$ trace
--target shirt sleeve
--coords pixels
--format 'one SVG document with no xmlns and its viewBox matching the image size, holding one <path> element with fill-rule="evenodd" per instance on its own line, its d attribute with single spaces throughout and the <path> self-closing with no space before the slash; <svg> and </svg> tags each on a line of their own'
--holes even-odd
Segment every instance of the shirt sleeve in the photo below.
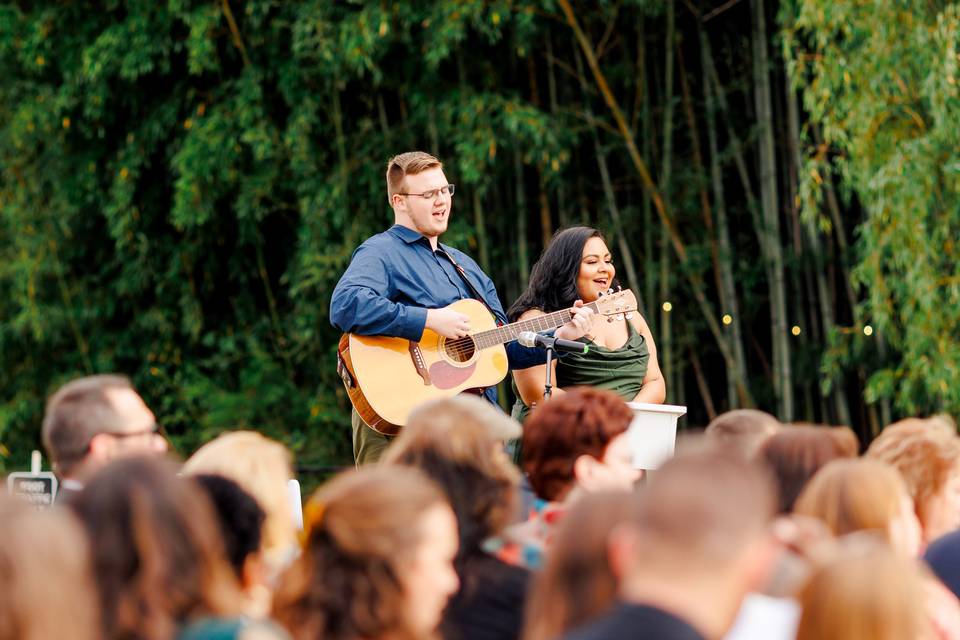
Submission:
<svg viewBox="0 0 960 640">
<path fill-rule="evenodd" d="M 403 338 L 414 342 L 420 339 L 426 324 L 427 309 L 395 302 L 390 299 L 395 293 L 387 264 L 377 250 L 367 245 L 361 245 L 354 254 L 350 264 L 335 288 L 330 302 L 330 320 L 332 325 L 341 331 L 363 335 L 378 335 Z"/>
</svg>

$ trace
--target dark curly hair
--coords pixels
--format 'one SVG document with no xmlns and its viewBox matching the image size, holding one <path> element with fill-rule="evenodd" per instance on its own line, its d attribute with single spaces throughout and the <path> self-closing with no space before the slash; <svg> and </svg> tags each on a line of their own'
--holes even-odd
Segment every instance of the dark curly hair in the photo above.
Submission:
<svg viewBox="0 0 960 640">
<path fill-rule="evenodd" d="M 522 314 L 530 309 L 537 309 L 549 313 L 571 307 L 579 297 L 577 289 L 577 279 L 583 255 L 583 249 L 587 241 L 595 237 L 604 238 L 598 229 L 582 226 L 577 226 L 556 232 L 532 269 L 528 287 L 506 312 L 510 322 L 516 321 Z"/>
<path fill-rule="evenodd" d="M 533 411 L 524 425 L 522 441 L 523 467 L 537 496 L 548 501 L 562 500 L 574 483 L 574 464 L 577 458 L 585 454 L 601 460 L 608 445 L 613 439 L 627 430 L 634 417 L 633 411 L 615 392 L 589 387 L 573 387 L 562 395 L 552 398 Z"/>
<path fill-rule="evenodd" d="M 406 595 L 397 568 L 400 561 L 413 555 L 422 541 L 424 532 L 417 524 L 430 507 L 447 503 L 439 488 L 419 470 L 397 465 L 385 465 L 346 472 L 319 489 L 307 505 L 305 512 L 306 538 L 302 554 L 286 573 L 274 600 L 273 618 L 286 628 L 295 640 L 350 640 L 388 637 L 409 640 L 419 637 L 405 615 Z"/>
</svg>

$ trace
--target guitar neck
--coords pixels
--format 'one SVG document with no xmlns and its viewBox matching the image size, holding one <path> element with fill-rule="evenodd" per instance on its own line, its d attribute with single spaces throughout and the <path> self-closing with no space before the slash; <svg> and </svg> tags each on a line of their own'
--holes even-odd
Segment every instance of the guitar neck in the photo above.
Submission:
<svg viewBox="0 0 960 640">
<path fill-rule="evenodd" d="M 540 332 L 552 330 L 565 324 L 573 318 L 569 309 L 565 309 L 526 320 L 500 326 L 489 330 L 476 333 L 471 335 L 477 348 L 482 349 L 502 344 L 516 340 L 521 332 L 527 331 Z M 597 302 L 583 305 L 598 312 Z"/>
</svg>

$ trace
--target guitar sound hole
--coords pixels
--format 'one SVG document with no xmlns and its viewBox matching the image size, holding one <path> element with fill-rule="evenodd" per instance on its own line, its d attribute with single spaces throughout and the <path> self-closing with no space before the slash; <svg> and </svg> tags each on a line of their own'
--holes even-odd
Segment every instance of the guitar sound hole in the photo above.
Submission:
<svg viewBox="0 0 960 640">
<path fill-rule="evenodd" d="M 476 349 L 474 341 L 471 337 L 466 337 L 445 341 L 444 348 L 446 354 L 453 362 L 467 362 L 472 359 Z"/>
</svg>

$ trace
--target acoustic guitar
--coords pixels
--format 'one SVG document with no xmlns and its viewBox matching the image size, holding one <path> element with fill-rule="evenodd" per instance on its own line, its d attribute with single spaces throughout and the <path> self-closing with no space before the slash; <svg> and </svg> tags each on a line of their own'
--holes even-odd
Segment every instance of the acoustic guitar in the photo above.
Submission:
<svg viewBox="0 0 960 640">
<path fill-rule="evenodd" d="M 468 336 L 450 340 L 426 328 L 419 342 L 392 337 L 343 334 L 338 349 L 338 370 L 354 408 L 367 425 L 384 435 L 396 435 L 413 409 L 428 400 L 452 396 L 465 391 L 477 391 L 498 384 L 508 373 L 508 362 L 504 344 L 517 339 L 521 331 L 541 332 L 555 329 L 570 321 L 572 316 L 568 309 L 505 325 L 499 326 L 487 308 L 476 299 L 462 299 L 446 307 L 468 316 L 473 330 Z M 587 306 L 610 321 L 636 311 L 628 305 L 634 300 L 628 290 L 605 294 Z"/>
</svg>

